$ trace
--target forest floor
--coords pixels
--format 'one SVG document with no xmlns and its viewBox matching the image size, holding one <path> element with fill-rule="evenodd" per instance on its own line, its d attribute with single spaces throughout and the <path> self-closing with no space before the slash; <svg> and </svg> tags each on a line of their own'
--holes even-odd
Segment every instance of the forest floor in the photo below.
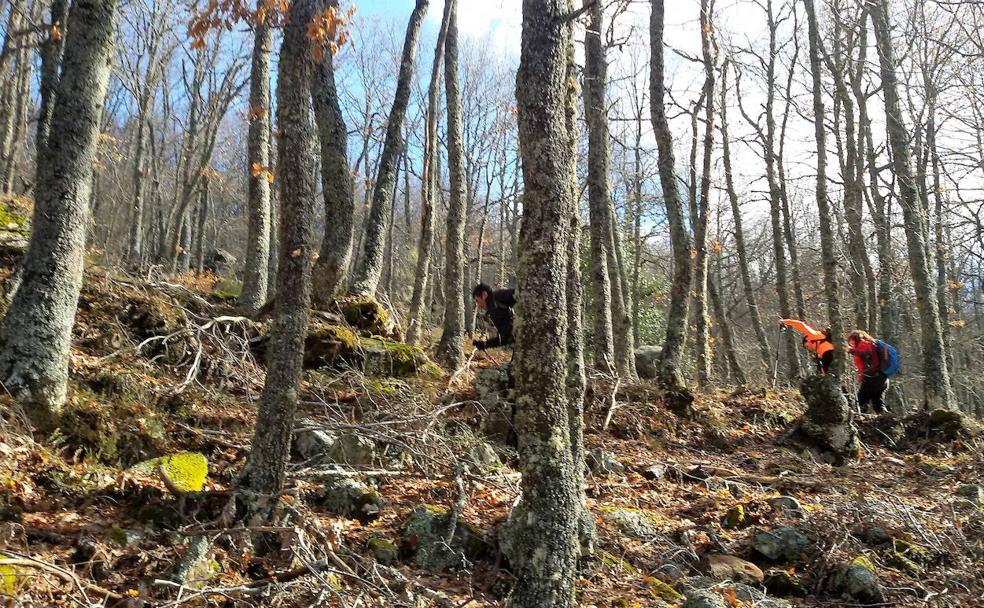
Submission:
<svg viewBox="0 0 984 608">
<path fill-rule="evenodd" d="M 357 465 L 343 469 L 375 498 L 376 508 L 342 517 L 318 480 L 324 461 L 295 455 L 283 504 L 284 522 L 267 529 L 285 548 L 262 557 L 235 516 L 234 482 L 246 459 L 263 374 L 248 344 L 264 331 L 263 324 L 239 318 L 212 278 L 146 282 L 96 268 L 87 272 L 71 353 L 71 393 L 62 430 L 49 437 L 31 437 L 22 410 L 0 397 L 0 483 L 0 605 L 25 606 L 501 606 L 511 578 L 493 539 L 520 491 L 513 447 L 486 441 L 479 431 L 487 402 L 475 390 L 475 376 L 509 358 L 503 351 L 477 356 L 468 370 L 449 379 L 374 377 L 353 369 L 306 371 L 298 420 L 367 450 Z M 687 606 L 984 606 L 984 508 L 971 486 L 984 483 L 984 444 L 967 429 L 921 421 L 904 439 L 891 439 L 876 420 L 861 418 L 865 447 L 859 460 L 841 468 L 824 464 L 790 438 L 789 429 L 804 408 L 796 391 L 746 388 L 718 390 L 699 396 L 692 415 L 682 419 L 664 408 L 658 390 L 645 383 L 614 387 L 607 378 L 593 378 L 588 397 L 585 440 L 592 455 L 586 496 L 599 528 L 594 556 L 583 560 L 579 590 L 581 605 L 602 607 Z M 423 504 L 431 514 L 451 513 L 478 542 L 455 570 L 427 571 L 416 557 L 426 539 L 404 529 L 404 521 Z M 187 451 L 204 454 L 209 466 L 203 491 L 177 495 L 161 469 L 131 468 L 143 460 Z M 865 600 L 844 580 L 852 563 L 877 576 L 879 597 Z M 786 535 L 786 525 L 802 536 L 770 561 L 762 552 L 760 532 Z M 755 563 L 725 574 L 707 555 L 730 555 Z M 496 456 L 473 457 L 480 445 L 489 447 Z M 616 406 L 607 429 L 601 430 L 614 398 Z M 710 598 L 690 591 L 708 587 Z"/>
</svg>

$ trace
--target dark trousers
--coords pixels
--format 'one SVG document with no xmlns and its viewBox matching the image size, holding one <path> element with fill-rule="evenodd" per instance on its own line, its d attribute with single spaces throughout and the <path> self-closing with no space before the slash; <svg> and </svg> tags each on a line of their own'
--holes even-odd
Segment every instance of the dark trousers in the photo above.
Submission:
<svg viewBox="0 0 984 608">
<path fill-rule="evenodd" d="M 833 360 L 834 350 L 829 350 L 821 357 L 815 357 L 818 373 L 822 375 L 828 375 Z"/>
<path fill-rule="evenodd" d="M 883 402 L 883 396 L 889 385 L 889 380 L 882 372 L 872 376 L 865 376 L 862 381 L 857 396 L 859 406 L 863 411 L 870 402 L 873 410 L 877 413 L 884 413 L 886 409 Z"/>
</svg>

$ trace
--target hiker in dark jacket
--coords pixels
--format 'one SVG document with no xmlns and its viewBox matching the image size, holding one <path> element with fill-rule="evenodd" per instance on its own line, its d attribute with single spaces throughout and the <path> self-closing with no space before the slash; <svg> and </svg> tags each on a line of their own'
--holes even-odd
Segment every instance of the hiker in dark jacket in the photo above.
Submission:
<svg viewBox="0 0 984 608">
<path fill-rule="evenodd" d="M 509 345 L 513 340 L 512 332 L 513 324 L 513 308 L 516 303 L 514 289 L 493 290 L 487 285 L 483 283 L 476 286 L 473 291 L 473 297 L 476 307 L 487 314 L 498 333 L 496 337 L 486 341 L 476 340 L 473 345 L 480 350 Z"/>
<path fill-rule="evenodd" d="M 879 351 L 874 338 L 864 331 L 858 330 L 851 333 L 848 337 L 849 346 L 848 353 L 852 355 L 858 372 L 858 378 L 860 385 L 858 393 L 858 405 L 863 411 L 870 404 L 875 413 L 883 413 L 887 411 L 883 400 L 883 396 L 889 386 L 889 379 L 882 370 L 882 364 Z"/>
</svg>

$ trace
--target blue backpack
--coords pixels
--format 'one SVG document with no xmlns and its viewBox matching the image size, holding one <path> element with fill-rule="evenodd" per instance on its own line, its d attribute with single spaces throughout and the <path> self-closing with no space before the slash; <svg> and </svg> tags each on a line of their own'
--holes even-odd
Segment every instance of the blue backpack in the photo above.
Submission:
<svg viewBox="0 0 984 608">
<path fill-rule="evenodd" d="M 894 376 L 899 372 L 900 364 L 900 358 L 898 352 L 893 346 L 882 340 L 876 340 L 875 343 L 878 349 L 881 371 L 888 377 Z"/>
</svg>

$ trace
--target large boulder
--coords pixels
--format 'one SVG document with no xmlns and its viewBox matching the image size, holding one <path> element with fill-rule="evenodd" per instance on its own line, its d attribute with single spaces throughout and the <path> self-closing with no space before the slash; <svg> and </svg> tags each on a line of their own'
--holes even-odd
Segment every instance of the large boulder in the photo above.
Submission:
<svg viewBox="0 0 984 608">
<path fill-rule="evenodd" d="M 426 504 L 417 506 L 410 514 L 401 527 L 401 546 L 404 553 L 409 555 L 413 565 L 428 571 L 439 572 L 460 569 L 468 563 L 491 555 L 492 548 L 479 530 L 458 517 L 453 537 L 448 543 L 447 538 L 452 514 L 444 507 Z"/>
<path fill-rule="evenodd" d="M 380 336 L 397 340 L 402 340 L 402 336 L 393 317 L 380 302 L 371 296 L 363 295 L 353 295 L 339 298 L 335 301 L 334 306 L 338 313 L 343 316 L 347 324 L 366 336 Z"/>
<path fill-rule="evenodd" d="M 657 378 L 657 367 L 662 356 L 662 348 L 657 346 L 641 346 L 634 351 L 634 354 L 637 374 L 640 379 L 652 380 Z"/>
<path fill-rule="evenodd" d="M 627 536 L 641 540 L 652 540 L 659 532 L 660 517 L 654 512 L 642 509 L 614 507 L 602 507 L 599 511 L 602 519 L 608 524 L 614 527 Z"/>
</svg>

